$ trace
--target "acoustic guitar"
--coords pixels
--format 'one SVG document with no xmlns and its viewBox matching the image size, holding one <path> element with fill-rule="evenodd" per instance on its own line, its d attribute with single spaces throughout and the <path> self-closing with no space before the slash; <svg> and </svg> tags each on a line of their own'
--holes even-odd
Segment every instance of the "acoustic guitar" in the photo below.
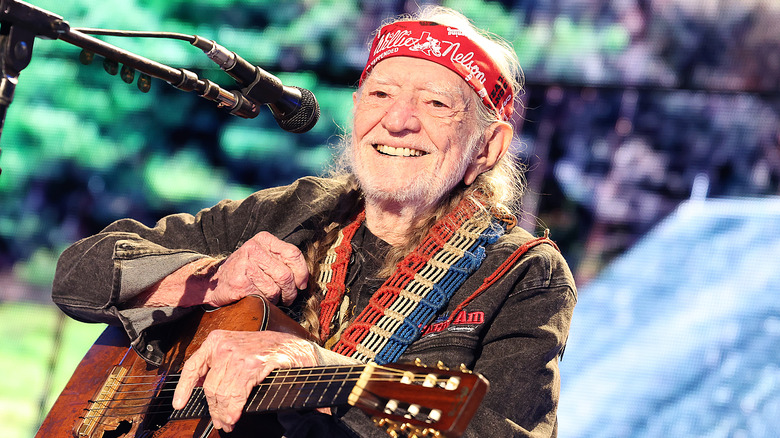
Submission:
<svg viewBox="0 0 780 438">
<path fill-rule="evenodd" d="M 460 437 L 488 389 L 488 382 L 484 377 L 464 369 L 450 371 L 442 366 L 427 368 L 418 363 L 381 366 L 373 363 L 349 366 L 335 366 L 276 370 L 252 391 L 241 418 L 229 435 L 212 427 L 202 388 L 196 388 L 184 409 L 174 410 L 170 404 L 182 364 L 201 344 L 209 332 L 216 329 L 237 330 L 273 330 L 308 337 L 308 333 L 280 310 L 261 297 L 247 297 L 234 304 L 209 312 L 199 311 L 174 324 L 178 333 L 160 367 L 151 366 L 133 351 L 123 330 L 109 326 L 85 355 L 36 434 L 36 438 L 64 437 L 85 438 L 153 437 L 157 438 L 190 437 L 257 437 L 260 430 L 263 437 L 281 436 L 283 431 L 276 420 L 275 412 L 350 405 L 361 409 L 373 417 L 375 423 L 394 437 L 433 436 Z"/>
</svg>

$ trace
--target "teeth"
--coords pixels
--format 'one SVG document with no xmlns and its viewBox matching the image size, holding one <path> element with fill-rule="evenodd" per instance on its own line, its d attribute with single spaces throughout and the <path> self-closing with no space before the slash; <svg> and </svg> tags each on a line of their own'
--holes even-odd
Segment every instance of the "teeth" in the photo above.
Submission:
<svg viewBox="0 0 780 438">
<path fill-rule="evenodd" d="M 424 152 L 419 150 L 406 148 L 398 148 L 392 147 L 385 145 L 375 145 L 376 150 L 381 153 L 388 155 L 394 156 L 409 157 L 417 157 L 421 156 L 425 154 Z"/>
</svg>

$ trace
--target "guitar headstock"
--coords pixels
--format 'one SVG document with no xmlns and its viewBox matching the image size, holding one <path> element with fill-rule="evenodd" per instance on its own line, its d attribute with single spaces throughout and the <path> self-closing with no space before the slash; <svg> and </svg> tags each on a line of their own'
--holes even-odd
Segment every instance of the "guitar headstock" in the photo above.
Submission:
<svg viewBox="0 0 780 438">
<path fill-rule="evenodd" d="M 461 435 L 476 411 L 488 388 L 488 381 L 479 374 L 474 374 L 462 367 L 458 370 L 447 369 L 441 363 L 435 368 L 424 367 L 418 360 L 415 364 L 395 364 L 387 366 L 369 364 L 356 385 L 358 389 L 350 400 L 350 404 L 360 408 L 375 417 L 375 422 L 386 429 L 392 437 L 442 437 L 455 438 Z"/>
</svg>

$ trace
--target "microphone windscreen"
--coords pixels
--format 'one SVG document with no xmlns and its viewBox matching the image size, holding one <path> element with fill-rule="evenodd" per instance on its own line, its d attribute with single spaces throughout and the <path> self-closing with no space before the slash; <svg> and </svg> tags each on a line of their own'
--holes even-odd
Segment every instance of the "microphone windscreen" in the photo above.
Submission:
<svg viewBox="0 0 780 438">
<path fill-rule="evenodd" d="M 298 90 L 301 94 L 300 104 L 295 110 L 288 114 L 279 115 L 274 114 L 277 124 L 283 129 L 289 132 L 296 133 L 302 133 L 311 129 L 318 121 L 320 114 L 320 109 L 316 98 L 312 92 L 306 89 L 298 87 L 291 87 Z"/>
</svg>

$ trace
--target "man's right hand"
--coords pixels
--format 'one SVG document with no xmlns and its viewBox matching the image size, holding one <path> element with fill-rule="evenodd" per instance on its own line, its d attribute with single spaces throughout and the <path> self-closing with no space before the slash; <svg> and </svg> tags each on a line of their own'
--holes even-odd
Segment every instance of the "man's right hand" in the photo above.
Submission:
<svg viewBox="0 0 780 438">
<path fill-rule="evenodd" d="M 282 304 L 291 304 L 296 297 L 299 289 L 304 289 L 308 283 L 309 271 L 303 254 L 296 246 L 283 241 L 264 231 L 252 237 L 221 263 L 211 279 L 210 284 L 215 286 L 209 288 L 203 301 L 207 304 L 218 307 L 234 302 L 248 295 L 254 294 L 263 296 L 273 303 L 277 303 L 281 299 Z"/>
<path fill-rule="evenodd" d="M 145 291 L 125 303 L 125 307 L 150 307 L 173 306 L 189 307 L 206 304 L 215 307 L 220 307 L 237 301 L 249 295 L 261 295 L 276 305 L 279 301 L 288 305 L 296 298 L 298 290 L 306 287 L 309 276 L 308 268 L 302 253 L 296 246 L 282 241 L 267 232 L 259 232 L 224 260 L 206 257 L 187 264 L 156 283 Z"/>
</svg>

